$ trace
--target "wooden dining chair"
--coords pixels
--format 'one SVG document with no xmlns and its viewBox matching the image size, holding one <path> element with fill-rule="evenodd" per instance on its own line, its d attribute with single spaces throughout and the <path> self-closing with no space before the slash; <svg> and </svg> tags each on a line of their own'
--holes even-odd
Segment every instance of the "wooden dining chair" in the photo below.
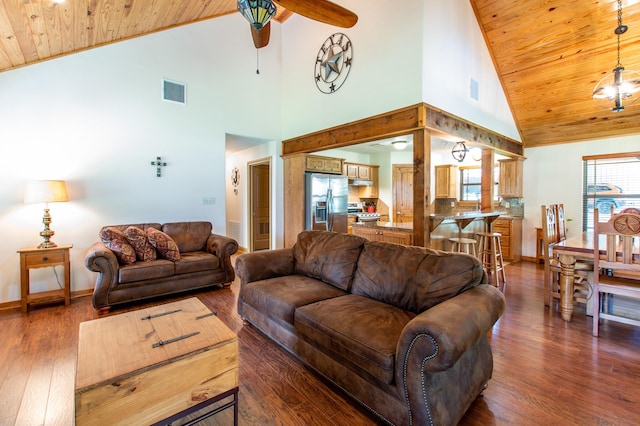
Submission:
<svg viewBox="0 0 640 426">
<path fill-rule="evenodd" d="M 560 299 L 560 285 L 559 281 L 561 268 L 560 262 L 553 253 L 553 247 L 559 242 L 558 235 L 557 218 L 556 214 L 557 210 L 555 205 L 541 205 L 542 232 L 542 256 L 544 264 L 544 302 L 545 306 L 552 306 L 554 299 Z M 590 278 L 592 274 L 593 268 L 592 264 L 580 261 L 576 263 L 574 273 L 574 302 L 578 302 L 588 304 L 590 298 L 592 294 L 591 289 Z"/>
<path fill-rule="evenodd" d="M 610 219 L 605 222 L 600 222 L 597 207 L 594 211 L 594 230 L 593 234 L 594 262 L 594 271 L 600 271 L 593 276 L 594 301 L 593 324 L 593 335 L 599 337 L 600 319 L 604 319 L 640 326 L 640 320 L 624 316 L 612 309 L 616 295 L 640 300 L 640 214 L 631 212 L 612 215 Z"/>
<path fill-rule="evenodd" d="M 631 213 L 635 214 L 640 215 L 640 209 L 638 208 L 633 207 L 629 207 L 621 210 L 620 213 Z"/>
<path fill-rule="evenodd" d="M 556 221 L 556 230 L 557 228 L 556 237 L 556 241 L 558 242 L 566 240 L 567 236 L 567 230 L 566 219 L 564 209 L 564 204 L 554 204 L 553 207 L 555 211 Z"/>
</svg>

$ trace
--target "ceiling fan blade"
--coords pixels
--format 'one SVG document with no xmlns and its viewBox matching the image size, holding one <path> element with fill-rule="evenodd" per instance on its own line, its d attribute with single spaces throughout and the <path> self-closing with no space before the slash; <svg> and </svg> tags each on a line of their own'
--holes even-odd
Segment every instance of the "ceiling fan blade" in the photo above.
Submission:
<svg viewBox="0 0 640 426">
<path fill-rule="evenodd" d="M 270 29 L 271 23 L 269 22 L 259 30 L 257 30 L 252 26 L 254 25 L 250 25 L 254 46 L 258 49 L 264 47 L 269 43 L 270 33 Z"/>
<path fill-rule="evenodd" d="M 326 0 L 273 0 L 276 4 L 283 7 L 288 10 L 313 20 L 344 28 L 349 28 L 354 26 L 358 19 L 357 15 L 350 11 L 338 5 Z"/>
</svg>

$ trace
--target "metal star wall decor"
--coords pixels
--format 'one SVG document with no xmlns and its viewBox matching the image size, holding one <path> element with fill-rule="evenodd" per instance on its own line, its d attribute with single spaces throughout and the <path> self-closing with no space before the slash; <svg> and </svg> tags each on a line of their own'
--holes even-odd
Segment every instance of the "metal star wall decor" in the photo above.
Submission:
<svg viewBox="0 0 640 426">
<path fill-rule="evenodd" d="M 336 33 L 327 38 L 319 50 L 316 58 L 314 72 L 314 78 L 317 86 L 320 91 L 328 94 L 333 93 L 339 89 L 345 81 L 351 68 L 353 57 L 353 50 L 351 41 L 344 33 Z"/>
</svg>

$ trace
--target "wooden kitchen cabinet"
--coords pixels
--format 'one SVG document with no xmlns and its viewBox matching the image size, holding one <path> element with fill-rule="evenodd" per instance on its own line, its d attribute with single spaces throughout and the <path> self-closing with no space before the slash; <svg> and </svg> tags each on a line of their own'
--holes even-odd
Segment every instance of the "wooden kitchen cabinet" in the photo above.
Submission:
<svg viewBox="0 0 640 426">
<path fill-rule="evenodd" d="M 523 197 L 523 159 L 505 159 L 499 161 L 500 166 L 498 188 L 498 195 L 504 198 L 519 198 Z"/>
<path fill-rule="evenodd" d="M 353 226 L 352 233 L 372 241 L 376 241 L 393 243 L 407 245 L 412 245 L 412 233 L 382 229 L 381 228 L 373 227 Z"/>
<path fill-rule="evenodd" d="M 500 241 L 503 259 L 508 262 L 515 262 L 521 260 L 522 230 L 522 218 L 506 217 L 498 217 L 493 223 L 493 232 L 501 233 Z"/>
<path fill-rule="evenodd" d="M 362 186 L 359 187 L 359 198 L 378 198 L 379 194 L 379 165 L 372 165 L 353 163 L 344 162 L 343 167 L 343 174 L 347 176 L 350 179 L 357 179 L 374 181 L 372 185 Z"/>
<path fill-rule="evenodd" d="M 315 172 L 338 174 L 343 174 L 343 159 L 330 157 L 326 157 L 313 155 L 306 155 L 306 171 Z"/>
<path fill-rule="evenodd" d="M 352 179 L 362 179 L 371 180 L 371 167 L 373 166 L 360 164 L 350 163 L 345 162 L 343 166 L 343 174 Z"/>
<path fill-rule="evenodd" d="M 377 229 L 372 227 L 352 226 L 352 234 L 365 238 L 371 241 L 379 241 L 377 234 Z"/>
<path fill-rule="evenodd" d="M 369 166 L 369 176 L 368 180 L 372 180 L 373 184 L 368 186 L 361 186 L 359 189 L 359 198 L 379 198 L 379 166 Z"/>
<path fill-rule="evenodd" d="M 435 167 L 435 198 L 458 198 L 458 187 L 457 183 L 458 167 L 454 165 L 440 165 Z"/>
</svg>

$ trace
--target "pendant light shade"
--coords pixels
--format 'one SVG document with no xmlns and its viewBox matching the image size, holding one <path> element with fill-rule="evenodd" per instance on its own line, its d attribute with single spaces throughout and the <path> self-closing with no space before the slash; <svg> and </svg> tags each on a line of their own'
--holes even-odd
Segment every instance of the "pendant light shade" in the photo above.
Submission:
<svg viewBox="0 0 640 426">
<path fill-rule="evenodd" d="M 276 15 L 276 7 L 272 0 L 238 0 L 237 7 L 240 12 L 250 23 L 257 31 L 261 29 Z"/>
<path fill-rule="evenodd" d="M 607 75 L 598 82 L 593 92 L 593 99 L 599 106 L 610 109 L 614 112 L 619 112 L 625 110 L 625 105 L 629 105 L 637 101 L 640 96 L 640 73 L 635 71 L 625 70 L 620 61 L 620 36 L 628 30 L 627 26 L 622 24 L 622 7 L 621 0 L 618 0 L 618 25 L 614 31 L 617 36 L 617 52 L 618 62 L 612 73 Z"/>
<path fill-rule="evenodd" d="M 625 70 L 624 67 L 616 67 L 611 74 L 609 74 L 600 81 L 594 90 L 593 97 L 597 104 L 604 108 L 610 109 L 614 112 L 620 112 L 627 106 L 637 101 L 640 96 L 640 73 L 635 71 Z"/>
</svg>

